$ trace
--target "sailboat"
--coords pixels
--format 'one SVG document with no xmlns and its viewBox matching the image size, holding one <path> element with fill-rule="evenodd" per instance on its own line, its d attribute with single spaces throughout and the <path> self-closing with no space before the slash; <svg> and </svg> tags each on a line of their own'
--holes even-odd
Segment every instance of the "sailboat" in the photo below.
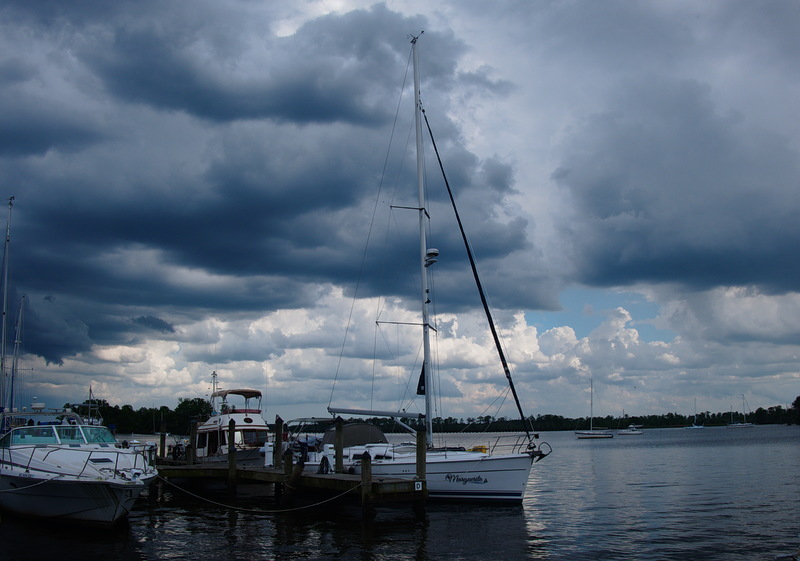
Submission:
<svg viewBox="0 0 800 561">
<path fill-rule="evenodd" d="M 600 439 L 613 438 L 613 433 L 604 427 L 593 428 L 593 380 L 590 380 L 590 407 L 589 430 L 579 430 L 575 431 L 576 438 L 581 439 Z"/>
<path fill-rule="evenodd" d="M 695 401 L 695 410 L 693 420 L 693 425 L 684 427 L 684 428 L 689 429 L 701 429 L 705 428 L 704 425 L 698 425 L 697 422 L 697 413 L 696 398 Z"/>
<path fill-rule="evenodd" d="M 424 396 L 425 414 L 402 411 L 382 411 L 328 407 L 331 415 L 362 415 L 370 417 L 390 417 L 413 433 L 412 428 L 402 420 L 424 419 L 426 440 L 425 459 L 426 483 L 429 498 L 463 501 L 520 502 L 523 498 L 532 465 L 546 456 L 551 450 L 543 451 L 544 442 L 538 445 L 533 440 L 539 436 L 527 431 L 506 450 L 500 446 L 452 447 L 435 447 L 433 431 L 433 404 L 430 332 L 433 328 L 429 315 L 430 291 L 428 287 L 428 268 L 436 262 L 439 250 L 427 247 L 426 228 L 429 217 L 426 207 L 422 144 L 424 112 L 420 100 L 417 36 L 412 38 L 417 174 L 419 227 L 421 286 L 423 364 L 418 393 Z M 373 476 L 416 478 L 416 447 L 413 443 L 391 444 L 377 427 L 358 422 L 345 427 L 343 456 L 345 470 L 359 474 L 362 454 L 369 453 Z M 527 426 L 491 316 L 477 271 L 446 176 L 445 180 L 472 266 L 472 270 L 509 385 L 523 421 Z M 318 470 L 335 465 L 334 444 L 324 438 L 318 451 L 303 449 L 306 470 Z"/>
<path fill-rule="evenodd" d="M 734 417 L 732 409 L 731 412 L 731 422 L 727 426 L 730 428 L 750 428 L 754 426 L 753 423 L 747 422 L 746 415 L 747 409 L 746 407 L 744 394 L 742 394 L 743 408 L 743 421 L 739 422 L 734 422 Z"/>
</svg>

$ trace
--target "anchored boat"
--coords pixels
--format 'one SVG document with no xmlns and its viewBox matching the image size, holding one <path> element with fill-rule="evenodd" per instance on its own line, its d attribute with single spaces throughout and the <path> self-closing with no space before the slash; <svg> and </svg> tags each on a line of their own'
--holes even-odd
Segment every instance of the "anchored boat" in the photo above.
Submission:
<svg viewBox="0 0 800 561">
<path fill-rule="evenodd" d="M 139 496 L 158 475 L 153 463 L 155 450 L 148 448 L 122 448 L 107 427 L 85 423 L 80 416 L 69 410 L 46 410 L 43 404 L 34 403 L 30 412 L 3 411 L 0 415 L 0 426 L 11 427 L 0 438 L 0 508 L 24 516 L 43 518 L 54 518 L 87 522 L 114 523 L 128 514 Z"/>
<path fill-rule="evenodd" d="M 414 89 L 414 116 L 416 135 L 418 209 L 412 209 L 419 213 L 419 268 L 421 275 L 421 315 L 423 362 L 417 393 L 424 396 L 425 414 L 402 411 L 383 411 L 328 407 L 329 414 L 338 415 L 362 415 L 372 417 L 390 417 L 413 433 L 413 428 L 403 422 L 415 418 L 425 424 L 427 445 L 425 466 L 428 495 L 430 499 L 481 500 L 507 502 L 522 501 L 532 465 L 550 453 L 550 446 L 535 444 L 538 435 L 531 433 L 521 407 L 477 271 L 455 201 L 440 160 L 439 164 L 465 245 L 476 284 L 506 377 L 525 429 L 525 435 L 514 435 L 504 442 L 497 441 L 491 446 L 480 446 L 471 448 L 434 446 L 433 433 L 433 386 L 430 333 L 433 328 L 429 312 L 429 305 L 433 296 L 429 288 L 430 267 L 437 261 L 439 250 L 427 246 L 427 228 L 430 217 L 426 208 L 427 198 L 423 167 L 423 118 L 438 159 L 439 155 L 420 100 L 420 84 L 417 46 L 419 36 L 412 38 Z M 417 473 L 415 442 L 391 444 L 377 427 L 366 429 L 364 424 L 353 424 L 345 428 L 343 458 L 344 469 L 360 474 L 360 462 L 364 454 L 369 454 L 373 476 L 414 478 Z M 323 471 L 335 465 L 333 434 L 329 431 L 315 447 L 307 442 L 303 451 L 306 469 Z"/>
<path fill-rule="evenodd" d="M 268 449 L 268 426 L 261 409 L 262 394 L 260 390 L 245 388 L 225 390 L 218 389 L 216 372 L 212 372 L 211 417 L 198 426 L 195 444 L 195 458 L 201 462 L 229 462 L 228 454 L 231 449 L 235 449 L 236 463 L 242 465 L 263 466 L 265 454 L 268 459 L 272 454 Z M 230 422 L 234 424 L 234 442 L 229 441 Z"/>
</svg>

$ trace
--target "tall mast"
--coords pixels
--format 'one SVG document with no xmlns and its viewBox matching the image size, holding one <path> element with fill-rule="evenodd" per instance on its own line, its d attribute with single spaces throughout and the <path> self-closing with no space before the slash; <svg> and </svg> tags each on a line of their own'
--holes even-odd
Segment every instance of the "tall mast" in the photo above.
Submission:
<svg viewBox="0 0 800 561">
<path fill-rule="evenodd" d="M 427 270 L 429 264 L 428 251 L 426 237 L 426 223 L 427 217 L 424 178 L 423 134 L 421 115 L 422 109 L 420 97 L 420 85 L 417 42 L 419 36 L 412 37 L 414 93 L 416 144 L 416 156 L 417 168 L 419 227 L 421 279 L 422 324 L 423 330 L 423 371 L 425 391 L 425 409 L 427 442 L 429 446 L 433 444 L 432 377 L 430 354 L 429 292 Z"/>
<path fill-rule="evenodd" d="M 15 330 L 14 345 L 12 357 L 11 373 L 8 396 L 8 411 L 14 411 L 16 406 L 16 399 L 15 388 L 19 365 L 19 355 L 22 342 L 23 324 L 23 317 L 25 301 L 25 294 L 21 299 Z"/>
<path fill-rule="evenodd" d="M 6 360 L 7 354 L 7 326 L 9 262 L 10 236 L 11 212 L 13 205 L 14 198 L 13 196 L 8 199 L 8 211 L 7 226 L 4 244 L 3 263 L 2 267 L 3 271 L 3 277 L 2 281 L 3 289 L 2 315 L 0 331 L 0 336 L 2 339 L 0 342 L 0 378 L 2 378 L 2 384 L 0 388 L 0 410 L 5 409 L 8 405 Z"/>
</svg>

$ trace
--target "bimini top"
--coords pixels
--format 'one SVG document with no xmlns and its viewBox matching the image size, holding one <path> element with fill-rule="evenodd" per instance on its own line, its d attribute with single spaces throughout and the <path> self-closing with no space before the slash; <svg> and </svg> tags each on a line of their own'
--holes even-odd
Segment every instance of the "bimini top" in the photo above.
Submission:
<svg viewBox="0 0 800 561">
<path fill-rule="evenodd" d="M 238 395 L 244 397 L 245 399 L 256 398 L 261 398 L 262 394 L 261 390 L 252 389 L 248 389 L 238 389 L 222 390 L 214 392 L 211 396 L 212 398 L 219 397 L 224 399 L 229 395 Z"/>
<path fill-rule="evenodd" d="M 388 443 L 386 436 L 379 427 L 363 422 L 355 422 L 343 425 L 343 446 L 346 447 L 358 446 L 367 444 Z M 323 436 L 323 444 L 335 444 L 335 426 L 326 430 Z"/>
</svg>

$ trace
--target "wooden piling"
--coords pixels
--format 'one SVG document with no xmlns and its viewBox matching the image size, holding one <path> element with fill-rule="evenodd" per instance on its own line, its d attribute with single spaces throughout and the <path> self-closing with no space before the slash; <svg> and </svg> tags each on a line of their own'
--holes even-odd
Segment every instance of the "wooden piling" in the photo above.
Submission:
<svg viewBox="0 0 800 561">
<path fill-rule="evenodd" d="M 196 455 L 196 451 L 195 447 L 197 442 L 197 431 L 198 423 L 196 420 L 190 421 L 190 430 L 189 443 L 185 448 L 185 452 L 186 464 L 191 465 L 195 463 Z"/>
<path fill-rule="evenodd" d="M 160 428 L 160 442 L 159 451 L 158 455 L 163 458 L 167 458 L 166 439 L 166 422 L 162 418 Z"/>
<path fill-rule="evenodd" d="M 335 423 L 335 473 L 344 473 L 343 451 L 344 445 L 343 422 L 341 417 L 337 416 Z"/>
<path fill-rule="evenodd" d="M 417 471 L 415 485 L 420 485 L 419 489 L 426 489 L 426 481 L 427 475 L 426 464 L 427 442 L 426 432 L 423 430 L 417 430 L 416 437 L 416 467 Z M 425 508 L 427 492 L 420 493 L 420 498 L 412 502 L 412 509 L 417 519 L 422 521 L 425 517 Z"/>
<path fill-rule="evenodd" d="M 280 485 L 280 490 L 279 494 L 276 484 L 276 497 L 281 505 L 286 506 L 291 504 L 294 498 L 296 488 L 297 488 L 299 479 L 302 474 L 303 467 L 302 463 L 298 464 L 300 468 L 298 471 L 297 466 L 293 466 L 293 455 L 291 450 L 286 450 L 282 457 L 283 461 L 283 470 L 284 476 L 283 481 Z"/>
<path fill-rule="evenodd" d="M 374 505 L 374 495 L 372 485 L 372 471 L 371 456 L 368 452 L 364 452 L 361 458 L 361 497 L 362 515 L 365 520 L 371 520 L 375 518 L 376 513 Z"/>
<path fill-rule="evenodd" d="M 273 450 L 272 465 L 276 467 L 280 467 L 283 453 L 283 430 L 284 423 L 281 417 L 276 415 L 275 424 L 275 432 L 273 442 Z"/>
<path fill-rule="evenodd" d="M 228 481 L 230 486 L 234 487 L 236 483 L 236 454 L 235 431 L 236 423 L 234 419 L 230 419 L 228 427 L 227 445 L 228 447 Z"/>
<path fill-rule="evenodd" d="M 426 434 L 425 430 L 417 430 L 416 437 L 416 474 L 418 480 L 425 480 L 427 475 L 426 470 L 426 453 L 427 449 Z"/>
</svg>

